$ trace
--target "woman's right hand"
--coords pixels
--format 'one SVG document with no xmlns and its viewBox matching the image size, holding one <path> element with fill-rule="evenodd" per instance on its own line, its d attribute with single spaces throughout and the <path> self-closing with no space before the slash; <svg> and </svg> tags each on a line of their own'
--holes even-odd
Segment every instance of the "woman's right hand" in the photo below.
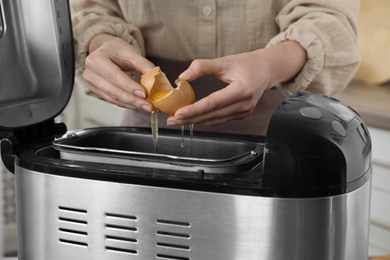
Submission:
<svg viewBox="0 0 390 260">
<path fill-rule="evenodd" d="M 152 105 L 145 99 L 146 95 L 145 90 L 142 86 L 131 78 L 126 72 L 133 71 L 137 71 L 143 74 L 156 66 L 140 54 L 139 50 L 117 37 L 105 34 L 101 34 L 94 37 L 90 43 L 89 48 L 89 54 L 86 59 L 85 64 L 85 69 L 83 73 L 83 78 L 88 82 L 89 88 L 97 97 L 120 107 L 131 109 L 137 109 L 149 112 L 152 112 Z"/>
</svg>

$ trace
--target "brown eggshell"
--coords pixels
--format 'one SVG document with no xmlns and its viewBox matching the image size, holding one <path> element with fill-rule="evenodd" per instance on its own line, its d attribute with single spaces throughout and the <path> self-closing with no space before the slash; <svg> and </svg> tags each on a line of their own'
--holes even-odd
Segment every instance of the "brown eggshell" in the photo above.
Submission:
<svg viewBox="0 0 390 260">
<path fill-rule="evenodd" d="M 151 101 L 152 101 L 151 97 L 157 92 L 169 91 L 173 89 L 173 88 L 170 83 L 165 74 L 160 69 L 158 66 L 148 71 L 144 74 L 141 76 L 140 83 L 146 90 L 147 94 L 146 98 Z"/>
<path fill-rule="evenodd" d="M 191 86 L 184 80 L 179 79 L 175 81 L 177 88 L 173 89 L 166 95 L 159 99 L 153 101 L 154 105 L 161 111 L 171 116 L 174 115 L 177 110 L 184 106 L 189 105 L 195 102 L 195 95 L 193 90 Z"/>
<path fill-rule="evenodd" d="M 182 107 L 191 104 L 195 102 L 195 96 L 194 92 L 192 88 L 187 81 L 178 78 L 175 82 L 178 88 L 173 88 L 166 76 L 160 69 L 159 67 L 155 67 L 142 75 L 140 83 L 146 90 L 147 94 L 147 98 L 153 105 L 155 109 L 160 111 L 169 115 L 174 115 L 177 110 Z"/>
</svg>

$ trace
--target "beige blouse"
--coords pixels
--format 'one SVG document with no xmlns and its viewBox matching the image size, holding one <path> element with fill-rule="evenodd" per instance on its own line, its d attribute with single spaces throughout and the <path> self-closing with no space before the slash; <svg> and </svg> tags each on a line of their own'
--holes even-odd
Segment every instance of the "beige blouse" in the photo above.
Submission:
<svg viewBox="0 0 390 260">
<path fill-rule="evenodd" d="M 84 84 L 80 76 L 88 50 L 89 41 L 98 33 L 107 33 L 120 37 L 141 50 L 144 55 L 181 61 L 190 61 L 197 58 L 213 58 L 272 46 L 287 40 L 296 40 L 307 50 L 308 59 L 303 69 L 292 81 L 282 84 L 282 88 L 289 93 L 305 90 L 332 95 L 341 91 L 353 77 L 360 60 L 357 42 L 357 19 L 359 11 L 359 0 L 220 0 L 70 0 L 71 6 L 77 61 L 77 83 Z"/>
</svg>

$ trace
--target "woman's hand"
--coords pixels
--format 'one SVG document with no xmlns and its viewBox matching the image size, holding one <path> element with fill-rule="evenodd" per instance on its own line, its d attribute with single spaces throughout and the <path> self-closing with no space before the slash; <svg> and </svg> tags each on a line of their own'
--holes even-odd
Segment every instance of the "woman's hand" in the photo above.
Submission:
<svg viewBox="0 0 390 260">
<path fill-rule="evenodd" d="M 90 90 L 99 98 L 116 105 L 124 108 L 135 109 L 141 109 L 148 112 L 152 112 L 152 106 L 145 98 L 145 89 L 138 83 L 131 78 L 126 72 L 133 71 L 144 73 L 150 69 L 155 67 L 155 65 L 143 57 L 136 48 L 119 38 L 110 35 L 102 34 L 94 37 L 89 46 L 89 54 L 86 59 L 86 66 L 82 76 L 89 84 Z"/>
<path fill-rule="evenodd" d="M 265 49 L 208 60 L 204 59 L 193 61 L 189 68 L 178 77 L 188 81 L 192 81 L 200 77 L 207 75 L 213 75 L 222 81 L 228 84 L 225 88 L 215 92 L 191 105 L 186 106 L 176 111 L 175 115 L 168 118 L 167 125 L 182 125 L 191 123 L 202 124 L 208 126 L 216 125 L 224 123 L 228 121 L 243 119 L 252 112 L 265 90 L 269 89 L 279 83 L 289 80 L 299 73 L 306 61 L 306 51 L 296 42 L 288 41 L 271 48 Z"/>
</svg>

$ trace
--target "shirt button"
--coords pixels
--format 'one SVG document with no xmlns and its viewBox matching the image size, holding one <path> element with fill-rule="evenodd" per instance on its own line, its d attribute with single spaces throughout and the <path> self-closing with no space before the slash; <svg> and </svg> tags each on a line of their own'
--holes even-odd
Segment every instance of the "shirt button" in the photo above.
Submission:
<svg viewBox="0 0 390 260">
<path fill-rule="evenodd" d="M 204 16 L 210 16 L 212 14 L 212 10 L 210 6 L 208 5 L 204 5 L 202 9 L 202 12 Z"/>
</svg>

